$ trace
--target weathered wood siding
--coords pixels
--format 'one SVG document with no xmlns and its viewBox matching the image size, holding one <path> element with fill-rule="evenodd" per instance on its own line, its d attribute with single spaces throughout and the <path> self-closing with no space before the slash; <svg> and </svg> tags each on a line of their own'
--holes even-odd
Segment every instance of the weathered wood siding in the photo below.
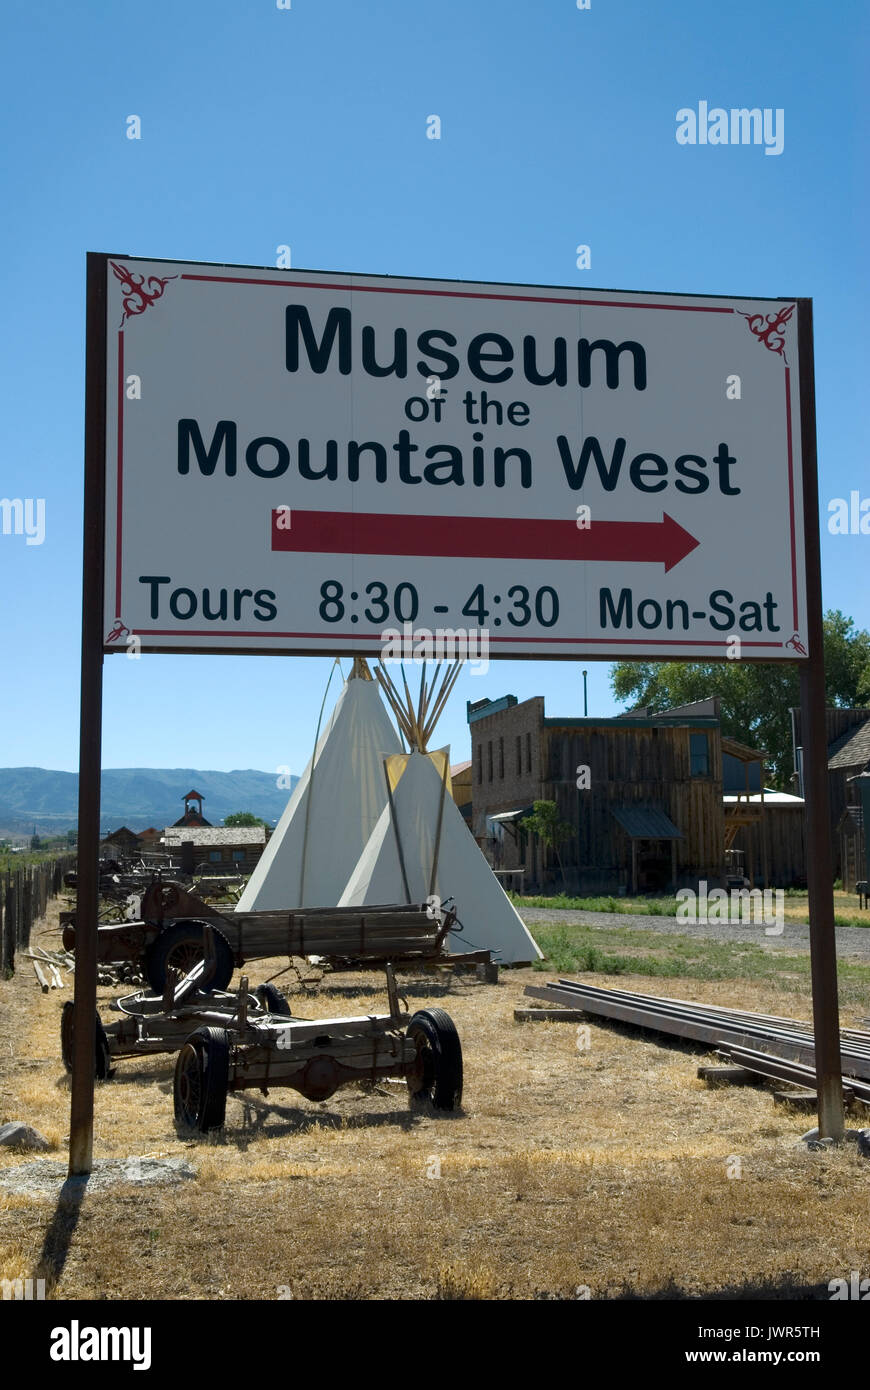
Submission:
<svg viewBox="0 0 870 1390">
<path fill-rule="evenodd" d="M 756 885 L 780 888 L 806 886 L 806 819 L 803 805 L 774 805 L 765 806 L 761 825 L 740 826 L 732 847 L 744 851 L 744 868 L 748 876 L 754 876 Z M 762 836 L 766 839 L 768 883 L 763 884 L 764 847 Z"/>
<path fill-rule="evenodd" d="M 723 863 L 724 816 L 721 795 L 722 761 L 719 728 L 610 726 L 595 728 L 544 728 L 544 798 L 556 801 L 561 818 L 575 826 L 578 834 L 561 849 L 565 867 L 575 871 L 580 885 L 590 887 L 597 876 L 603 889 L 624 881 L 631 862 L 631 843 L 611 811 L 625 805 L 652 806 L 665 812 L 684 835 L 677 843 L 677 881 L 687 883 L 721 876 Z M 709 765 L 707 776 L 691 776 L 690 733 L 707 734 Z M 590 790 L 577 790 L 577 768 L 584 765 L 590 767 Z M 669 842 L 659 845 L 663 859 L 670 856 Z"/>
</svg>

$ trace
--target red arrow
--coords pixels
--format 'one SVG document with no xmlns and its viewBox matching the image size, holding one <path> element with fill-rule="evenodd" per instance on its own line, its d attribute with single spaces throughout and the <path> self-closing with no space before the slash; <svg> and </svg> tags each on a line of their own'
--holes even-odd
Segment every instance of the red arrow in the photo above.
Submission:
<svg viewBox="0 0 870 1390">
<path fill-rule="evenodd" d="M 662 562 L 667 573 L 700 543 L 665 512 L 660 522 L 593 521 L 583 530 L 573 520 L 403 515 L 312 511 L 281 508 L 272 512 L 272 551 L 343 554 L 394 555 L 478 558 L 544 559 L 588 561 Z"/>
</svg>

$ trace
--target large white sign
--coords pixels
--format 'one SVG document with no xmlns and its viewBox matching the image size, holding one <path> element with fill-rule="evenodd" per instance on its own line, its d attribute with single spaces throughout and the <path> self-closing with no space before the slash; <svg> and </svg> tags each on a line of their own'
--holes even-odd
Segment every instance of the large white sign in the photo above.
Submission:
<svg viewBox="0 0 870 1390">
<path fill-rule="evenodd" d="M 487 632 L 490 655 L 791 659 L 807 655 L 796 302 L 403 279 L 178 263 L 107 256 L 106 650 L 348 652 L 377 653 L 389 632 Z"/>
</svg>

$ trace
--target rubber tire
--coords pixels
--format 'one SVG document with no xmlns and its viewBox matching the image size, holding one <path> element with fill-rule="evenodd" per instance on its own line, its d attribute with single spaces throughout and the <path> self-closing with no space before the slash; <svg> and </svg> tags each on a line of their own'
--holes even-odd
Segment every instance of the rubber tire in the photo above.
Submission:
<svg viewBox="0 0 870 1390">
<path fill-rule="evenodd" d="M 461 1104 L 463 1085 L 463 1065 L 461 1044 L 457 1030 L 450 1016 L 440 1008 L 418 1011 L 412 1016 L 407 1028 L 407 1037 L 420 1040 L 424 1048 L 424 1074 L 422 1088 L 409 1094 L 413 1105 L 428 1102 L 435 1108 L 446 1111 L 457 1110 Z"/>
<path fill-rule="evenodd" d="M 176 1122 L 180 1125 L 193 1128 L 202 1133 L 222 1128 L 224 1124 L 229 1078 L 229 1036 L 226 1030 L 218 1027 L 202 1027 L 192 1034 L 183 1046 L 177 1059 L 174 1078 L 174 1110 Z M 196 1113 L 191 1120 L 183 1114 L 184 1106 L 180 1090 L 182 1066 L 185 1050 L 190 1046 L 197 1052 L 200 1077 L 200 1096 Z"/>
<path fill-rule="evenodd" d="M 288 1002 L 282 991 L 271 983 L 266 983 L 256 987 L 255 992 L 256 997 L 260 1000 L 264 1008 L 271 1014 L 282 1017 L 291 1017 L 292 1013 Z"/>
<path fill-rule="evenodd" d="M 145 957 L 145 969 L 150 986 L 155 993 L 162 994 L 165 987 L 168 956 L 183 942 L 195 942 L 202 943 L 206 924 L 199 921 L 182 921 L 173 923 L 164 929 L 147 949 Z M 229 984 L 235 968 L 234 956 L 228 941 L 221 931 L 212 925 L 214 938 L 216 963 L 214 975 L 207 988 L 214 990 L 225 990 Z"/>
<path fill-rule="evenodd" d="M 99 1080 L 107 1080 L 111 1077 L 109 1043 L 105 1030 L 97 1013 L 96 1017 L 95 1054 L 95 1077 Z M 61 1021 L 61 1050 L 63 1063 L 67 1073 L 72 1071 L 73 1028 L 74 1006 L 73 1001 L 67 999 L 63 1006 Z"/>
</svg>

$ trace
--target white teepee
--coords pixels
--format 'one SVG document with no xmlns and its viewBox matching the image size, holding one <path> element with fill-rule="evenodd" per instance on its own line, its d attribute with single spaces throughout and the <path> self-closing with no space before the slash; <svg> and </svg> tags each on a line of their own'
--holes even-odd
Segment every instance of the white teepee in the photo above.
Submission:
<svg viewBox="0 0 870 1390">
<path fill-rule="evenodd" d="M 425 902 L 432 894 L 444 901 L 452 898 L 463 931 L 449 934 L 449 948 L 456 952 L 490 949 L 498 963 L 531 962 L 543 955 L 500 885 L 462 818 L 448 787 L 449 749 L 428 755 L 425 744 L 455 679 L 455 668 L 447 673 L 440 695 L 433 701 L 438 671 L 427 691 L 424 666 L 419 704 L 415 711 L 406 685 L 404 701 L 380 666 L 376 673 L 411 748 L 410 755 L 388 759 L 387 768 L 392 793 L 340 897 L 338 906 L 360 906 L 391 902 Z"/>
<path fill-rule="evenodd" d="M 388 799 L 383 758 L 401 752 L 402 745 L 364 661 L 357 660 L 314 752 L 237 905 L 237 911 L 292 910 L 302 907 L 334 907 Z"/>
</svg>

